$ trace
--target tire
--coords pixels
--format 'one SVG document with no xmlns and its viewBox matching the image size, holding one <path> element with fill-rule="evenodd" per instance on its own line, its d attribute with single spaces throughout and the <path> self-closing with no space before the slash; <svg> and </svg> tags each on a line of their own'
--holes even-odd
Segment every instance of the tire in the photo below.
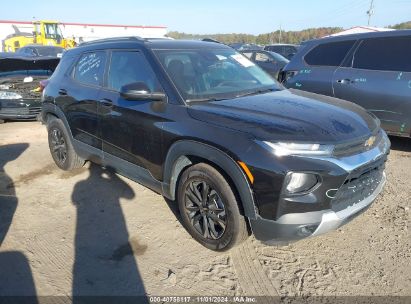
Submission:
<svg viewBox="0 0 411 304">
<path fill-rule="evenodd" d="M 47 121 L 48 138 L 49 148 L 54 161 L 58 167 L 66 171 L 69 171 L 84 166 L 85 160 L 78 156 L 74 149 L 67 130 L 61 120 L 53 117 Z"/>
<path fill-rule="evenodd" d="M 244 241 L 249 235 L 245 218 L 240 214 L 238 202 L 229 184 L 223 176 L 213 167 L 204 163 L 200 163 L 190 167 L 184 171 L 180 179 L 178 186 L 177 198 L 182 222 L 186 229 L 194 239 L 207 248 L 216 251 L 225 251 Z"/>
</svg>

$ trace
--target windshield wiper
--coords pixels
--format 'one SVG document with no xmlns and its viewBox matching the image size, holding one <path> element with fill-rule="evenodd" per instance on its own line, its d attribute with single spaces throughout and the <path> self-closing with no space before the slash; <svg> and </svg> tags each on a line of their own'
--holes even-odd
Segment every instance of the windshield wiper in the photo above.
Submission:
<svg viewBox="0 0 411 304">
<path fill-rule="evenodd" d="M 274 91 L 275 91 L 279 90 L 274 88 L 269 88 L 267 89 L 262 89 L 233 96 L 234 97 L 226 98 L 213 97 L 205 98 L 201 98 L 187 99 L 186 102 L 199 102 L 218 101 L 225 100 L 229 99 L 236 98 L 253 95 L 261 94 Z"/>
<path fill-rule="evenodd" d="M 279 89 L 270 88 L 268 89 L 262 89 L 250 92 L 249 92 L 242 94 L 237 95 L 236 98 L 247 96 L 256 95 L 265 93 L 270 92 L 276 91 Z"/>
<path fill-rule="evenodd" d="M 229 98 L 217 98 L 214 97 L 210 98 L 199 98 L 191 99 L 187 99 L 186 102 L 199 102 L 216 101 L 226 100 Z"/>
</svg>

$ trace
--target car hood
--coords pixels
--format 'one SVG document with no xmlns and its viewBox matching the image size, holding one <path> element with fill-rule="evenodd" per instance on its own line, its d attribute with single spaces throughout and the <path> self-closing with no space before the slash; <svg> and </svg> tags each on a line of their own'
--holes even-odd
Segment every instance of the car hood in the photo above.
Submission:
<svg viewBox="0 0 411 304">
<path fill-rule="evenodd" d="M 252 134 L 256 139 L 267 140 L 300 141 L 306 142 L 325 143 L 348 142 L 363 137 L 370 136 L 379 126 L 379 121 L 368 113 L 361 107 L 349 102 L 321 95 L 295 90 L 282 90 L 263 94 L 218 101 L 201 102 L 189 105 L 188 112 L 194 119 Z"/>
<path fill-rule="evenodd" d="M 47 70 L 54 71 L 56 68 L 60 60 L 59 58 L 51 57 L 24 57 L 18 56 L 12 53 L 6 53 L 7 57 L 1 54 L 0 55 L 0 73 L 3 72 L 29 71 L 32 70 Z"/>
</svg>

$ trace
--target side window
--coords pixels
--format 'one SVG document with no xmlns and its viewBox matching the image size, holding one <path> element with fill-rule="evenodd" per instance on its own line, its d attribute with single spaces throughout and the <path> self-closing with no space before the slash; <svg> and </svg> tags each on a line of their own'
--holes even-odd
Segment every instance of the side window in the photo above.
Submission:
<svg viewBox="0 0 411 304">
<path fill-rule="evenodd" d="M 297 52 L 297 48 L 293 46 L 285 46 L 284 49 L 284 53 L 289 54 L 295 54 Z"/>
<path fill-rule="evenodd" d="M 106 57 L 105 52 L 92 52 L 83 54 L 74 69 L 74 78 L 79 82 L 90 85 L 94 85 L 99 86 L 102 82 L 104 73 L 105 59 Z"/>
<path fill-rule="evenodd" d="M 356 51 L 352 67 L 360 69 L 377 70 L 390 71 L 411 72 L 411 63 L 410 59 L 411 49 L 411 37 L 392 37 L 386 38 L 367 39 L 363 41 L 357 51 Z"/>
<path fill-rule="evenodd" d="M 255 57 L 255 61 L 258 62 L 268 62 L 270 61 L 270 57 L 264 53 L 258 52 L 257 52 Z"/>
<path fill-rule="evenodd" d="M 273 52 L 280 53 L 281 53 L 282 49 L 282 47 L 280 46 L 270 46 L 268 50 Z"/>
<path fill-rule="evenodd" d="M 251 60 L 253 53 L 251 52 L 243 52 L 242 54 L 247 57 L 247 58 Z"/>
<path fill-rule="evenodd" d="M 307 64 L 311 65 L 326 66 L 339 66 L 342 62 L 346 55 L 355 43 L 355 40 L 346 41 L 321 44 L 315 47 L 309 52 L 305 56 L 304 58 Z"/>
<path fill-rule="evenodd" d="M 120 91 L 121 87 L 130 84 L 138 82 L 144 82 L 152 92 L 161 91 L 160 85 L 154 73 L 149 64 L 144 57 L 143 54 L 137 51 L 113 51 L 112 53 L 108 76 L 108 87 L 117 91 Z"/>
</svg>

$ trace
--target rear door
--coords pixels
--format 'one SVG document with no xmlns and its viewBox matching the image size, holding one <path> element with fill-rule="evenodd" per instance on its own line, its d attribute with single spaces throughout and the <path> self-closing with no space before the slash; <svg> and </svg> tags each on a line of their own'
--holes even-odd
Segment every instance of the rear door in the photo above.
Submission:
<svg viewBox="0 0 411 304">
<path fill-rule="evenodd" d="M 353 55 L 351 66 L 339 68 L 334 75 L 333 84 L 335 97 L 351 101 L 356 103 L 372 112 L 381 120 L 383 128 L 392 134 L 403 135 L 409 136 L 411 132 L 411 61 L 409 57 L 411 53 L 411 37 L 394 37 L 365 39 L 361 41 L 357 49 Z"/>
<path fill-rule="evenodd" d="M 140 82 L 144 82 L 152 92 L 163 91 L 154 72 L 142 52 L 138 50 L 112 50 L 108 68 L 106 85 L 101 91 L 99 95 L 100 106 L 99 111 L 101 130 L 101 137 L 103 141 L 103 151 L 108 162 L 117 159 L 121 160 L 148 170 L 155 174 L 159 172 L 162 155 L 162 147 L 161 140 L 162 114 L 161 110 L 165 102 L 156 102 L 151 100 L 135 101 L 125 100 L 120 94 L 121 88 L 125 85 Z"/>
<path fill-rule="evenodd" d="M 318 45 L 311 49 L 303 58 L 303 62 L 306 66 L 302 66 L 300 70 L 296 71 L 296 75 L 287 82 L 287 87 L 288 87 L 330 96 L 334 96 L 332 82 L 334 73 L 343 61 L 346 56 L 355 43 L 355 40 L 347 40 L 349 41 L 344 41 L 324 43 Z"/>
<path fill-rule="evenodd" d="M 65 114 L 74 138 L 97 149 L 101 149 L 101 140 L 99 137 L 98 110 L 98 93 L 103 82 L 104 70 L 106 59 L 106 51 L 93 51 L 82 54 L 68 77 L 65 77 L 66 81 L 59 84 L 58 93 L 58 97 L 56 97 L 56 102 L 63 110 Z"/>
</svg>

